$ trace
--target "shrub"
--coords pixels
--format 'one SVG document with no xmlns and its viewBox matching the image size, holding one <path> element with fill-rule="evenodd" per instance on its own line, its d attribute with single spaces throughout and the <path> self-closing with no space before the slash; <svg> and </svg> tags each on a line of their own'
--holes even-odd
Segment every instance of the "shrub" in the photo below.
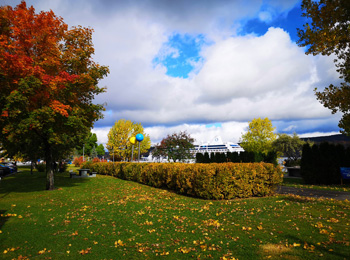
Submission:
<svg viewBox="0 0 350 260">
<path fill-rule="evenodd" d="M 311 148 L 309 144 L 304 145 L 303 147 L 301 163 L 301 174 L 306 184 L 339 184 L 341 180 L 340 167 L 346 167 L 350 165 L 349 148 L 345 149 L 342 145 L 336 145 L 330 144 L 325 142 L 318 145 L 313 145 Z"/>
<path fill-rule="evenodd" d="M 40 163 L 36 165 L 36 170 L 37 168 L 38 172 L 45 172 L 46 170 L 46 164 L 44 163 Z"/>
<path fill-rule="evenodd" d="M 95 162 L 100 162 L 101 161 L 98 157 L 94 157 L 96 158 L 93 158 L 92 162 L 97 163 Z"/>
<path fill-rule="evenodd" d="M 218 164 L 214 163 L 210 164 L 156 163 L 129 163 L 125 162 L 119 163 L 94 163 L 90 162 L 83 165 L 100 174 L 106 174 L 123 179 L 137 182 L 151 186 L 161 188 L 166 188 L 183 194 L 208 199 L 229 199 L 239 197 L 264 196 L 273 194 L 275 186 L 282 182 L 282 173 L 280 167 L 275 167 L 274 165 L 265 163 L 224 163 Z"/>
<path fill-rule="evenodd" d="M 204 155 L 201 153 L 196 153 L 196 163 L 203 163 L 204 161 Z"/>
<path fill-rule="evenodd" d="M 244 151 L 246 152 L 239 152 L 241 153 L 236 152 L 230 153 L 232 152 L 222 153 L 213 153 L 209 154 L 205 152 L 203 156 L 200 152 L 196 154 L 196 163 L 224 163 L 228 162 L 239 163 L 243 163 L 241 162 L 247 163 L 262 162 L 271 163 L 275 165 L 277 165 L 277 153 L 273 151 L 274 152 L 269 152 L 268 154 L 249 152 Z"/>
<path fill-rule="evenodd" d="M 59 172 L 63 172 L 67 171 L 68 165 L 66 163 L 62 163 L 62 161 L 59 165 Z"/>
<path fill-rule="evenodd" d="M 76 167 L 80 167 L 81 165 L 84 161 L 83 162 L 83 157 L 82 156 L 74 158 L 73 163 L 74 163 Z"/>
<path fill-rule="evenodd" d="M 284 166 L 286 167 L 290 167 L 299 166 L 301 165 L 301 159 L 286 159 L 285 162 Z"/>
<path fill-rule="evenodd" d="M 203 163 L 210 163 L 210 156 L 208 152 L 205 152 L 204 154 Z"/>
</svg>

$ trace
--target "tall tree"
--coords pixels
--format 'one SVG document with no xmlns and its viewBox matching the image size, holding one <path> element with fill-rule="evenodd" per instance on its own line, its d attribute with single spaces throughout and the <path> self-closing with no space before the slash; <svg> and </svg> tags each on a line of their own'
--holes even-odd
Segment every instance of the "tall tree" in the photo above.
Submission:
<svg viewBox="0 0 350 260">
<path fill-rule="evenodd" d="M 0 7 L 0 126 L 2 130 L 0 140 L 5 146 L 29 154 L 34 151 L 41 151 L 47 166 L 46 171 L 47 178 L 46 189 L 54 189 L 53 162 L 62 158 L 73 148 L 82 143 L 95 121 L 102 117 L 103 105 L 93 104 L 94 96 L 103 92 L 104 88 L 98 87 L 98 81 L 108 74 L 108 67 L 101 66 L 92 60 L 94 52 L 92 41 L 92 29 L 80 27 L 68 28 L 61 17 L 57 17 L 52 11 L 36 13 L 33 7 L 28 7 L 24 1 L 14 8 L 7 6 Z"/>
<path fill-rule="evenodd" d="M 173 160 L 173 162 L 179 161 L 183 161 L 187 159 L 193 159 L 194 155 L 191 150 L 194 148 L 194 139 L 186 132 L 180 132 L 178 133 L 174 133 L 171 135 L 167 135 L 167 137 L 162 140 L 159 145 L 158 144 L 153 152 L 153 157 L 167 157 L 168 161 Z"/>
<path fill-rule="evenodd" d="M 306 23 L 302 29 L 298 29 L 298 34 L 299 38 L 298 45 L 307 48 L 306 54 L 318 55 L 319 54 L 328 56 L 332 54 L 337 57 L 334 61 L 341 78 L 343 81 L 338 87 L 332 84 L 324 89 L 324 91 L 316 91 L 317 99 L 326 107 L 332 110 L 332 114 L 339 111 L 343 113 L 342 118 L 338 124 L 344 134 L 350 135 L 350 45 L 350 1 L 344 0 L 321 0 L 317 1 L 307 0 L 303 0 L 302 4 L 303 16 L 312 19 L 312 23 Z"/>
<path fill-rule="evenodd" d="M 96 151 L 99 157 L 101 157 L 105 155 L 105 150 L 103 144 L 99 144 L 96 148 Z"/>
<path fill-rule="evenodd" d="M 143 141 L 140 144 L 140 153 L 147 152 L 151 145 L 151 143 L 149 135 L 145 134 L 143 127 L 140 123 L 135 123 L 129 120 L 123 119 L 116 121 L 114 125 L 110 130 L 108 134 L 108 141 L 106 145 L 111 157 L 114 155 L 115 159 L 126 160 L 130 160 L 132 152 L 132 145 L 129 140 L 131 137 L 135 137 L 138 134 L 142 134 L 144 137 Z M 138 144 L 135 144 L 133 158 L 136 158 L 138 151 Z"/>
<path fill-rule="evenodd" d="M 284 156 L 288 157 L 288 159 L 292 160 L 296 160 L 300 158 L 301 157 L 303 145 L 307 143 L 306 142 L 300 139 L 296 133 L 295 132 L 292 136 L 285 134 L 278 134 L 278 138 L 273 142 L 273 146 L 280 156 Z"/>
<path fill-rule="evenodd" d="M 273 127 L 272 122 L 267 118 L 263 119 L 259 118 L 257 119 L 253 119 L 249 124 L 247 133 L 243 134 L 240 141 L 240 144 L 245 151 L 250 152 L 254 152 L 267 154 L 273 150 L 272 144 L 275 139 L 278 136 L 274 133 L 275 127 Z"/>
<path fill-rule="evenodd" d="M 93 147 L 97 147 L 97 136 L 95 133 L 89 132 L 82 144 L 77 147 L 78 149 L 78 153 L 82 156 L 84 152 L 84 155 L 90 155 L 93 149 Z"/>
</svg>

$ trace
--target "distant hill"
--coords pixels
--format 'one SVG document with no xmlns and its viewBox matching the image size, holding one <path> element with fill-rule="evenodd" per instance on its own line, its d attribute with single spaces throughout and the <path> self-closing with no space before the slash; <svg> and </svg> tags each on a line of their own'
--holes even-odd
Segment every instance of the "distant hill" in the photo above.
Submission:
<svg viewBox="0 0 350 260">
<path fill-rule="evenodd" d="M 323 143 L 321 142 L 326 142 L 336 144 L 341 144 L 345 146 L 346 147 L 350 147 L 350 137 L 342 134 L 335 134 L 337 135 L 323 136 L 317 137 L 313 137 L 299 138 L 305 141 L 309 140 L 310 141 L 316 144 Z"/>
</svg>

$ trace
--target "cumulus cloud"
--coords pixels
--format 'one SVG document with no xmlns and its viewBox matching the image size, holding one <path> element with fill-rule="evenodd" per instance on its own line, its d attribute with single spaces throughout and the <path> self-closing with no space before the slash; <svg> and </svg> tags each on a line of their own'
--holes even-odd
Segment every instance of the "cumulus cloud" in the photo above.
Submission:
<svg viewBox="0 0 350 260">
<path fill-rule="evenodd" d="M 195 144 L 199 144 L 207 142 L 213 140 L 217 136 L 221 136 L 224 143 L 225 142 L 233 142 L 237 143 L 243 132 L 245 132 L 248 126 L 248 123 L 236 122 L 229 122 L 218 125 L 218 126 L 214 125 L 194 124 L 183 124 L 171 127 L 158 126 L 150 127 L 145 128 L 145 130 L 151 137 L 154 143 L 158 143 L 169 134 L 176 133 L 181 131 L 185 131 L 192 136 L 191 137 L 195 139 Z"/>
<path fill-rule="evenodd" d="M 187 79 L 169 77 L 165 73 L 165 68 L 160 65 L 154 69 L 145 59 L 136 63 L 124 64 L 124 68 L 114 71 L 113 77 L 118 79 L 103 97 L 108 103 L 108 107 L 112 112 L 106 114 L 106 122 L 110 123 L 118 118 L 127 118 L 149 125 L 160 124 L 165 125 L 237 121 L 247 121 L 257 117 L 268 117 L 273 120 L 303 118 L 326 117 L 330 115 L 329 110 L 325 109 L 315 98 L 313 90 L 320 82 L 330 81 L 337 77 L 334 66 L 329 57 L 317 58 L 305 55 L 302 49 L 296 46 L 290 39 L 288 33 L 278 28 L 270 28 L 266 34 L 260 37 L 252 35 L 221 40 L 203 50 L 201 54 L 204 60 L 200 72 Z M 142 62 L 142 66 L 137 65 Z"/>
<path fill-rule="evenodd" d="M 273 0 L 265 1 L 227 1 L 209 0 L 205 1 L 169 0 L 165 1 L 147 0 L 140 1 L 80 0 L 75 1 L 61 0 L 46 1 L 42 0 L 28 1 L 28 5 L 34 5 L 37 11 L 51 9 L 71 26 L 76 25 L 90 26 L 94 29 L 95 59 L 98 63 L 109 66 L 111 74 L 100 83 L 107 86 L 107 92 L 98 96 L 95 102 L 107 104 L 105 118 L 96 123 L 95 130 L 101 143 L 106 143 L 107 133 L 115 121 L 123 118 L 142 123 L 146 128 L 153 142 L 157 142 L 167 135 L 179 130 L 187 130 L 197 140 L 207 141 L 216 135 L 222 135 L 224 141 L 237 141 L 249 121 L 258 117 L 268 117 L 277 123 L 279 130 L 299 130 L 306 131 L 310 125 L 323 126 L 328 123 L 334 124 L 336 120 L 330 114 L 316 99 L 312 90 L 316 87 L 321 89 L 329 84 L 338 82 L 338 75 L 335 70 L 332 57 L 320 57 L 306 56 L 303 49 L 298 47 L 290 38 L 288 33 L 279 28 L 270 28 L 267 33 L 261 36 L 251 35 L 237 36 L 236 31 L 244 19 L 259 18 L 267 22 L 294 7 L 298 0 L 282 1 Z M 167 68 L 161 64 L 155 65 L 153 61 L 157 56 L 173 54 L 175 59 L 178 54 L 177 50 L 166 45 L 170 37 L 175 34 L 203 35 L 209 44 L 203 44 L 199 61 L 191 63 L 195 68 L 188 78 L 174 78 L 166 75 Z M 205 127 L 212 122 L 222 122 L 221 127 Z M 21 0 L 13 1 L 5 0 L 5 4 L 17 5 Z M 322 119 L 324 124 L 317 123 Z"/>
</svg>

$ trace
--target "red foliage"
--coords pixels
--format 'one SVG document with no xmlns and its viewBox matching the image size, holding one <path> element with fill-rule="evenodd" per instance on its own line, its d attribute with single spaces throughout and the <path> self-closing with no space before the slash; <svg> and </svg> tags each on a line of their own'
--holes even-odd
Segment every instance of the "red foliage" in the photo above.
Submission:
<svg viewBox="0 0 350 260">
<path fill-rule="evenodd" d="M 100 162 L 102 161 L 98 158 L 97 157 L 93 158 L 92 162 Z"/>
<path fill-rule="evenodd" d="M 84 161 L 83 162 L 83 157 L 82 156 L 74 158 L 73 164 L 74 163 L 76 167 L 80 167 L 81 165 Z"/>
</svg>

